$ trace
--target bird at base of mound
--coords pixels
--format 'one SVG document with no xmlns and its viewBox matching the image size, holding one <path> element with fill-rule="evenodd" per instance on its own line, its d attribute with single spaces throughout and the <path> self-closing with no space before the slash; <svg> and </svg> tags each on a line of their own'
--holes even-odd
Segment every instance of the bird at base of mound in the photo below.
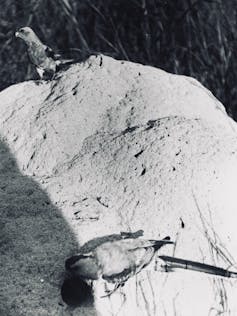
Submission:
<svg viewBox="0 0 237 316">
<path fill-rule="evenodd" d="M 132 233 L 122 233 L 119 235 L 112 235 L 96 238 L 88 242 L 79 249 L 79 253 L 67 259 L 64 266 L 71 276 L 79 278 L 92 286 L 93 281 L 102 280 L 114 284 L 114 289 L 104 296 L 110 296 L 115 290 L 124 285 L 129 278 L 140 272 L 144 268 L 150 264 L 157 251 L 163 246 L 170 244 L 176 244 L 167 237 L 161 240 L 147 240 L 139 238 L 143 235 L 143 230 Z M 171 272 L 177 269 L 183 269 L 206 273 L 215 277 L 233 278 L 237 279 L 237 272 L 201 262 L 163 255 L 159 255 L 157 259 L 160 260 L 161 271 L 167 272 Z"/>
<path fill-rule="evenodd" d="M 28 54 L 31 62 L 36 66 L 36 69 L 41 79 L 45 79 L 50 80 L 54 79 L 55 73 L 59 70 L 65 65 L 71 64 L 76 61 L 72 59 L 62 59 L 61 55 L 55 54 L 51 48 L 43 44 L 33 30 L 29 27 L 23 27 L 18 30 L 15 34 L 15 36 L 22 39 L 26 43 L 27 47 Z"/>
<path fill-rule="evenodd" d="M 149 264 L 158 250 L 163 246 L 169 244 L 173 244 L 169 236 L 161 240 L 148 240 L 137 238 L 139 234 L 133 233 L 122 233 L 120 239 L 106 241 L 106 238 L 94 247 L 88 247 L 88 252 L 84 246 L 79 253 L 67 259 L 65 263 L 66 270 L 75 276 L 79 277 L 88 283 L 93 281 L 102 279 L 107 282 L 115 284 L 114 289 L 107 295 L 111 295 L 118 287 L 123 286 L 128 279 L 138 273 Z"/>
</svg>

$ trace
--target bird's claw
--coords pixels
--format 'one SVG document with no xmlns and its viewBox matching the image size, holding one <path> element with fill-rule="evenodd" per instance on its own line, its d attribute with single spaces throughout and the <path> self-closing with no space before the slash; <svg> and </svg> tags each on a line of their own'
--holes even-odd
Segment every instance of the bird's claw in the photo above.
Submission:
<svg viewBox="0 0 237 316">
<path fill-rule="evenodd" d="M 115 284 L 115 287 L 111 290 L 105 289 L 106 294 L 102 296 L 101 297 L 101 298 L 110 297 L 118 288 L 123 287 L 125 283 L 119 283 Z"/>
</svg>

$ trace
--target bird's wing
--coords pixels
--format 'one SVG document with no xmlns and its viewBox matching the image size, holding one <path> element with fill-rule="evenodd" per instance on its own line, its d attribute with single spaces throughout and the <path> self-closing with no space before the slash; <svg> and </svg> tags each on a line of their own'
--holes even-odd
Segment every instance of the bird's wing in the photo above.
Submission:
<svg viewBox="0 0 237 316">
<path fill-rule="evenodd" d="M 122 248 L 125 251 L 132 251 L 138 248 L 145 248 L 154 247 L 155 250 L 157 250 L 164 245 L 169 244 L 173 244 L 173 242 L 168 239 L 168 237 L 162 240 L 146 240 L 137 238 L 137 239 L 130 238 L 117 241 L 114 242 L 114 245 L 118 245 L 117 246 Z"/>
<path fill-rule="evenodd" d="M 47 57 L 51 58 L 55 60 L 57 60 L 61 58 L 61 55 L 60 54 L 56 54 L 49 46 L 45 45 L 44 44 L 44 49 Z"/>
<path fill-rule="evenodd" d="M 122 232 L 121 230 L 120 234 L 123 239 L 128 238 L 137 238 L 141 236 L 143 236 L 144 231 L 143 230 L 139 230 L 135 232 Z"/>
<path fill-rule="evenodd" d="M 80 253 L 84 253 L 90 252 L 94 250 L 98 247 L 105 243 L 117 241 L 123 239 L 136 238 L 142 235 L 143 234 L 143 230 L 139 230 L 135 232 L 122 232 L 119 234 L 113 234 L 100 237 L 95 237 L 97 238 L 92 239 L 84 244 L 79 250 Z"/>
</svg>

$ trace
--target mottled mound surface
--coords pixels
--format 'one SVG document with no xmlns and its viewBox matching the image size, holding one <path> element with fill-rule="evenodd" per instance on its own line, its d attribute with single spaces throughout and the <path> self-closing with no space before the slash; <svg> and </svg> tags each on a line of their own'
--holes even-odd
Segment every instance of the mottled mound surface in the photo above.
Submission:
<svg viewBox="0 0 237 316">
<path fill-rule="evenodd" d="M 235 232 L 237 164 L 236 124 L 227 116 L 221 103 L 197 81 L 188 77 L 169 74 L 161 70 L 127 62 L 116 61 L 106 56 L 92 57 L 83 64 L 77 64 L 58 76 L 55 81 L 38 85 L 32 81 L 10 87 L 0 94 L 0 133 L 2 142 L 1 159 L 1 220 L 3 228 L 1 232 L 1 265 L 2 272 L 0 294 L 4 299 L 0 306 L 6 315 L 29 315 L 82 315 L 96 312 L 89 306 L 79 307 L 69 311 L 60 298 L 60 288 L 64 279 L 64 259 L 75 252 L 78 247 L 90 239 L 108 234 L 144 229 L 144 237 L 155 239 L 169 235 L 176 243 L 175 247 L 165 246 L 161 253 L 221 266 L 225 268 L 235 265 L 237 258 L 237 236 Z M 123 288 L 126 298 L 118 291 L 110 299 L 97 297 L 95 301 L 96 309 L 103 315 L 187 315 L 237 315 L 236 282 L 187 271 L 169 273 L 159 272 L 150 269 L 131 279 Z"/>
</svg>

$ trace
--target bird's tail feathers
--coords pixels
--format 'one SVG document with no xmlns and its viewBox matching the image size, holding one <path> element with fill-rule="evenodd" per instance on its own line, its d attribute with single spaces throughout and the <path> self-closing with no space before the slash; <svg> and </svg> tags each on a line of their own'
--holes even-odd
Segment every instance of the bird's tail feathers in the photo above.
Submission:
<svg viewBox="0 0 237 316">
<path fill-rule="evenodd" d="M 60 59 L 55 61 L 57 66 L 65 65 L 74 63 L 77 61 L 74 59 Z"/>
<path fill-rule="evenodd" d="M 149 246 L 147 247 L 153 247 L 155 250 L 156 251 L 162 247 L 163 246 L 169 244 L 174 244 L 174 242 L 170 240 L 170 237 L 166 236 L 168 237 L 163 238 L 165 239 L 159 240 L 149 240 L 147 245 Z M 146 247 L 145 245 L 142 247 Z"/>
<path fill-rule="evenodd" d="M 170 241 L 170 236 L 165 236 L 167 237 L 163 238 L 164 241 Z M 173 243 L 173 242 L 172 241 L 172 243 Z"/>
<path fill-rule="evenodd" d="M 174 242 L 170 240 L 170 237 L 168 236 L 163 239 L 161 240 L 155 240 L 153 241 L 154 243 L 153 247 L 155 250 L 156 251 L 162 247 L 163 246 L 167 244 L 174 244 Z"/>
</svg>

